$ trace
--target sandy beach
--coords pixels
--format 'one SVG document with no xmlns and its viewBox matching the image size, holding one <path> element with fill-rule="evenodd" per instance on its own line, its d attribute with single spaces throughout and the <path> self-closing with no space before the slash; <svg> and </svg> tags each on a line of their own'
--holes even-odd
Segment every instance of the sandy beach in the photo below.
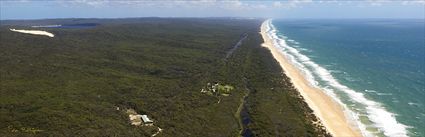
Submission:
<svg viewBox="0 0 425 137">
<path fill-rule="evenodd" d="M 301 71 L 297 68 L 282 54 L 278 50 L 274 45 L 272 41 L 266 33 L 266 28 L 267 22 L 265 21 L 261 26 L 261 34 L 265 42 L 262 45 L 270 50 L 274 58 L 277 60 L 287 76 L 289 77 L 294 85 L 303 97 L 308 105 L 313 110 L 315 114 L 321 121 L 326 128 L 333 136 L 338 137 L 357 137 L 362 136 L 361 132 L 349 122 L 344 113 L 342 106 L 336 102 L 322 91 L 319 89 L 311 86 Z"/>
</svg>

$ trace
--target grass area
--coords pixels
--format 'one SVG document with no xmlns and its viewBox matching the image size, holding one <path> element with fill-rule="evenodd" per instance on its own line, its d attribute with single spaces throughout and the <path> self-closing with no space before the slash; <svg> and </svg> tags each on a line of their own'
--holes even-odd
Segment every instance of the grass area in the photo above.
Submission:
<svg viewBox="0 0 425 137">
<path fill-rule="evenodd" d="M 262 20 L 252 20 L 213 18 L 197 19 L 183 18 L 179 19 L 142 18 L 138 19 L 116 19 L 112 20 L 90 19 L 84 20 L 74 19 L 27 21 L 18 23 L 11 21 L 1 22 L 0 31 L 0 136 L 149 136 L 157 130 L 131 126 L 125 112 L 117 111 L 116 107 L 133 109 L 140 114 L 147 114 L 155 120 L 155 124 L 164 130 L 156 136 L 238 136 L 240 131 L 239 120 L 234 116 L 246 91 L 245 86 L 252 90 L 247 98 L 248 110 L 253 122 L 248 126 L 256 136 L 316 136 L 325 134 L 320 128 L 312 124 L 314 117 L 309 109 L 299 96 L 268 51 L 260 46 L 262 40 L 258 32 Z M 9 27 L 26 28 L 25 26 L 15 26 L 50 22 L 59 23 L 99 23 L 96 27 L 84 29 L 66 29 L 50 28 L 44 29 L 55 34 L 54 38 L 17 33 L 9 31 Z M 215 96 L 207 96 L 199 92 L 200 88 L 210 81 L 219 81 L 234 87 L 229 97 L 222 97 L 219 105 Z M 239 40 L 241 35 L 247 32 L 248 36 L 229 58 L 225 59 L 227 53 Z"/>
</svg>

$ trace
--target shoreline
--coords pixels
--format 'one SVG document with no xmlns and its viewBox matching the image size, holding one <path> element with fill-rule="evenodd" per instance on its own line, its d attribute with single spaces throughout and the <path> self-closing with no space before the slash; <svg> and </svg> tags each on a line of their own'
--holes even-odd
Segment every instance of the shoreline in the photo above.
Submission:
<svg viewBox="0 0 425 137">
<path fill-rule="evenodd" d="M 290 78 L 293 85 L 299 92 L 303 97 L 305 101 L 312 110 L 315 115 L 319 118 L 323 125 L 329 133 L 333 136 L 338 137 L 342 136 L 347 137 L 357 137 L 362 136 L 360 130 L 351 124 L 345 114 L 341 105 L 336 102 L 330 97 L 324 93 L 321 89 L 311 86 L 305 77 L 300 70 L 289 61 L 284 55 L 280 53 L 278 49 L 274 46 L 272 41 L 266 33 L 266 29 L 267 21 L 264 21 L 261 26 L 261 34 L 263 38 L 264 42 L 262 46 L 270 50 L 270 51 L 273 56 L 277 61 L 283 70 L 285 74 Z"/>
</svg>

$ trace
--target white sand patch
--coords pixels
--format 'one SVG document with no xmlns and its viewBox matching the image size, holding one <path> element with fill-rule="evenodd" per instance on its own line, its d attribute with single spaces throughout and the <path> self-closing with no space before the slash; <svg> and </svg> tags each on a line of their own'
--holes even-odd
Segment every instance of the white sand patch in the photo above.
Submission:
<svg viewBox="0 0 425 137">
<path fill-rule="evenodd" d="M 162 133 L 163 128 L 162 130 L 159 126 L 158 129 L 158 131 L 154 134 L 151 136 L 154 137 L 160 133 L 161 131 Z"/>
<path fill-rule="evenodd" d="M 51 33 L 46 31 L 36 30 L 24 30 L 10 29 L 11 31 L 23 33 L 29 34 L 40 35 L 44 35 L 50 37 L 54 37 L 54 34 Z"/>
</svg>

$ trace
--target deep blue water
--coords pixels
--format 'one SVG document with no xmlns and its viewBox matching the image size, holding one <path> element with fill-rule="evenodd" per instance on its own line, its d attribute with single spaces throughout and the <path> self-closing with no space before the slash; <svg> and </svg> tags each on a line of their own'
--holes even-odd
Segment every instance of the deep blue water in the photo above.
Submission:
<svg viewBox="0 0 425 137">
<path fill-rule="evenodd" d="M 298 62 L 304 65 L 306 71 L 311 72 L 317 86 L 335 94 L 338 99 L 353 113 L 356 120 L 363 126 L 364 132 L 374 136 L 425 136 L 425 41 L 425 20 L 415 19 L 406 19 L 402 20 L 390 19 L 363 19 L 341 20 L 280 20 L 276 19 L 271 22 L 276 29 L 278 38 L 284 39 L 289 47 L 283 49 L 294 56 Z M 290 52 L 289 48 L 294 48 L 302 55 L 309 57 L 307 61 L 295 52 Z M 357 93 L 361 93 L 366 100 L 362 100 Z M 322 70 L 313 64 L 316 64 L 327 71 Z M 332 81 L 333 77 L 337 83 Z M 326 72 L 330 73 L 330 78 Z"/>
</svg>

